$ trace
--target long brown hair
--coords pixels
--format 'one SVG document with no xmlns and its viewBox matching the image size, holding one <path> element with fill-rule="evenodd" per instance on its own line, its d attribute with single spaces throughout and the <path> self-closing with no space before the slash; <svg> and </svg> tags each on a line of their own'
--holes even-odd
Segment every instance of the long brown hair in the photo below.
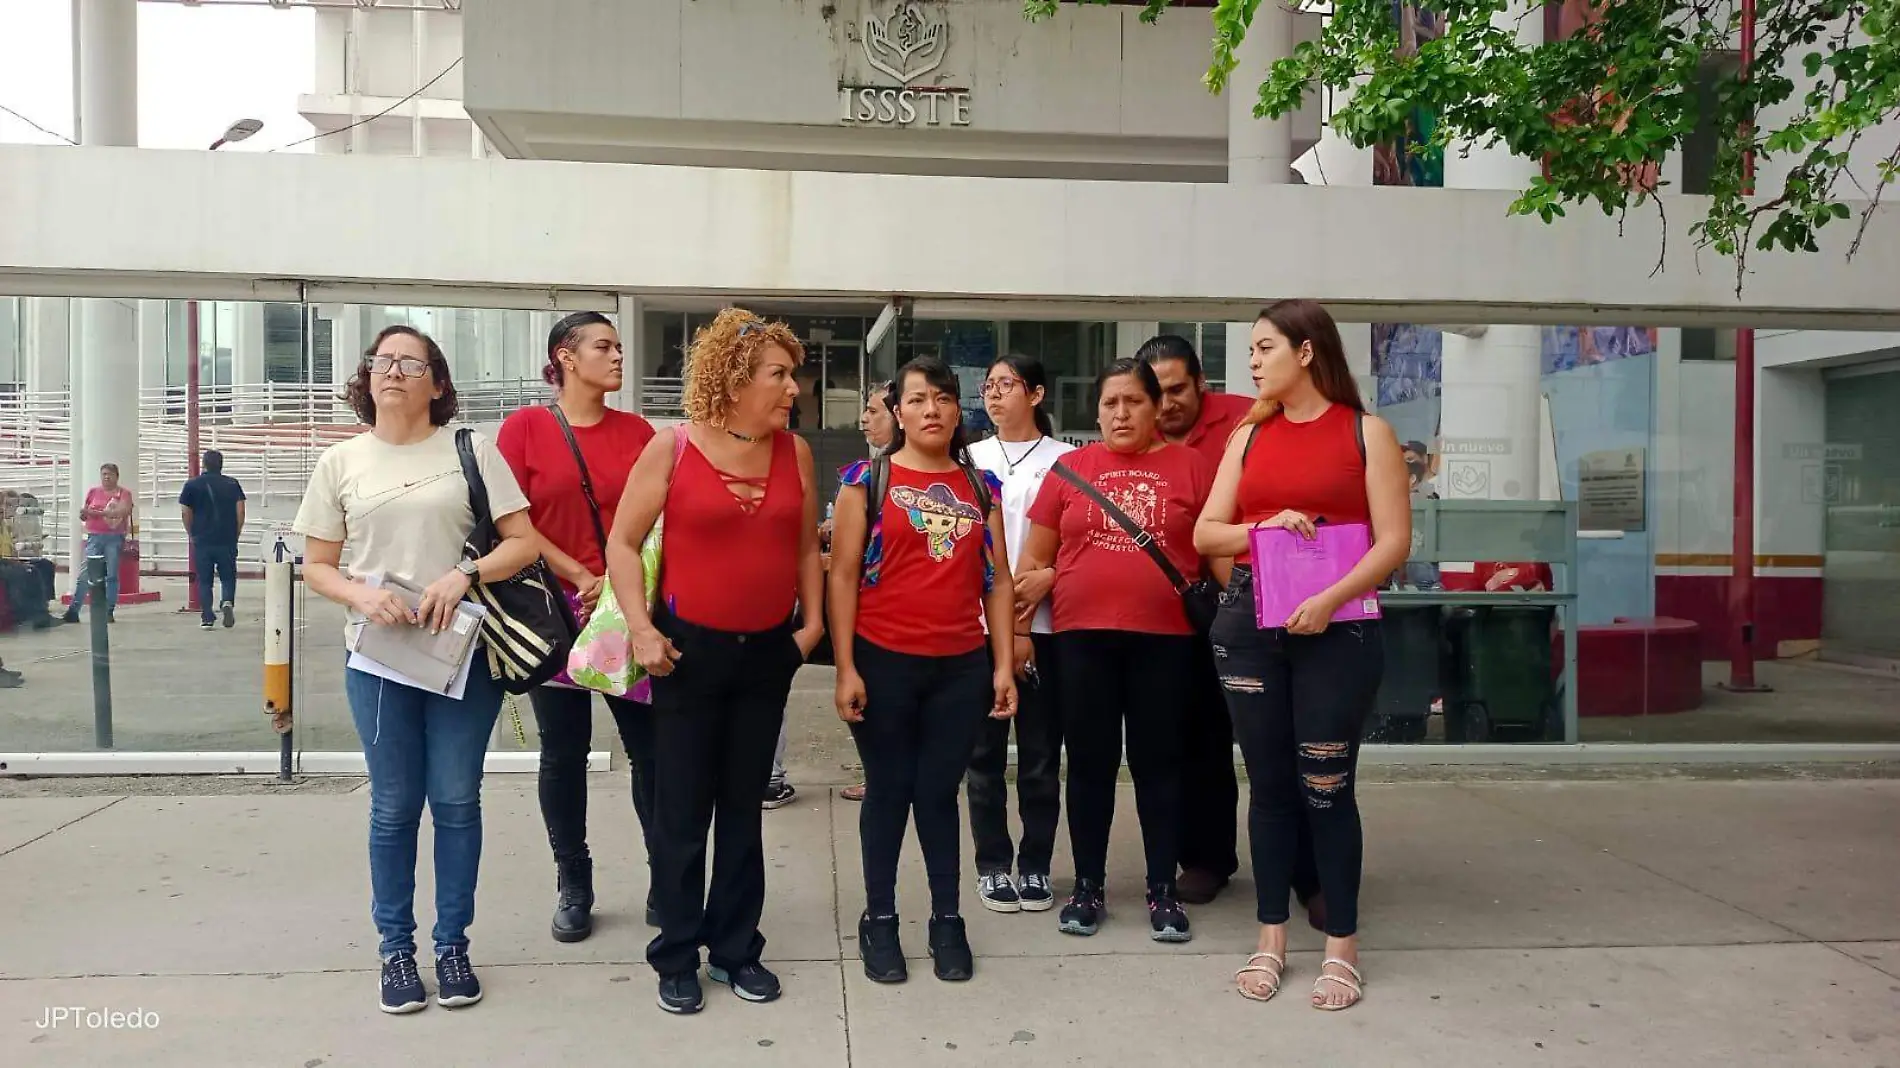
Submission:
<svg viewBox="0 0 1900 1068">
<path fill-rule="evenodd" d="M 1278 301 L 1262 310 L 1254 321 L 1268 320 L 1295 348 L 1310 342 L 1314 358 L 1306 369 L 1317 391 L 1329 401 L 1362 413 L 1367 409 L 1351 372 L 1337 325 L 1328 312 L 1316 301 L 1295 298 Z M 1277 400 L 1257 399 L 1245 422 L 1252 424 L 1262 423 L 1280 411 L 1280 404 Z"/>
</svg>

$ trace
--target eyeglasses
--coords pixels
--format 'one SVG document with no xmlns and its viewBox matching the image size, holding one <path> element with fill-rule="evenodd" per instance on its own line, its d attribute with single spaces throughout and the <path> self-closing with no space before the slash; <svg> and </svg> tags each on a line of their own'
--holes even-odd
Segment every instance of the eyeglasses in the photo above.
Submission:
<svg viewBox="0 0 1900 1068">
<path fill-rule="evenodd" d="M 988 398 L 1009 396 L 1024 386 L 1022 380 L 1015 378 L 985 380 L 979 391 L 981 396 Z"/>
<path fill-rule="evenodd" d="M 421 378 L 429 373 L 430 368 L 427 360 L 410 357 L 394 357 L 386 355 L 376 355 L 366 359 L 365 363 L 371 375 L 387 375 L 393 367 L 399 369 L 402 376 L 409 378 Z"/>
</svg>

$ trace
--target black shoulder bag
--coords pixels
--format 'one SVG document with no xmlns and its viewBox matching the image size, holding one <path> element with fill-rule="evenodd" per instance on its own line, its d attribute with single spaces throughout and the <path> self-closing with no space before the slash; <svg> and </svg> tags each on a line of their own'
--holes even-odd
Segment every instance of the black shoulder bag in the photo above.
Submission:
<svg viewBox="0 0 1900 1068">
<path fill-rule="evenodd" d="M 544 559 L 538 558 L 510 578 L 472 584 L 468 598 L 486 608 L 482 634 L 497 683 L 508 693 L 524 694 L 563 671 L 578 630 L 559 584 Z M 474 525 L 464 545 L 464 559 L 478 560 L 492 551 L 502 540 L 494 524 L 488 493 L 475 456 L 471 430 L 464 428 L 456 431 L 456 448 L 467 486 Z"/>
<path fill-rule="evenodd" d="M 1157 566 L 1180 598 L 1188 620 L 1197 633 L 1206 634 L 1212 625 L 1218 608 L 1219 587 L 1208 578 L 1189 583 L 1156 542 L 1155 537 L 1059 459 L 1050 471 L 1067 481 L 1111 518 Z"/>
</svg>

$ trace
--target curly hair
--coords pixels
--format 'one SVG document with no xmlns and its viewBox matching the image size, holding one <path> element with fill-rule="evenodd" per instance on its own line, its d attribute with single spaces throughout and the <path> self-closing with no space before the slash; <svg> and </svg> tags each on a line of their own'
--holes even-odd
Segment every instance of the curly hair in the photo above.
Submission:
<svg viewBox="0 0 1900 1068">
<path fill-rule="evenodd" d="M 736 394 L 751 380 L 762 359 L 763 349 L 777 345 L 791 355 L 795 365 L 803 363 L 804 346 L 784 322 L 769 322 L 745 309 L 730 307 L 720 311 L 712 322 L 698 329 L 688 349 L 683 374 L 683 409 L 687 419 L 717 428 L 725 427 L 734 405 Z"/>
<path fill-rule="evenodd" d="M 393 335 L 405 335 L 421 341 L 425 348 L 432 381 L 442 394 L 430 403 L 429 418 L 432 426 L 444 426 L 453 420 L 458 410 L 458 402 L 445 355 L 432 337 L 410 326 L 398 324 L 384 328 L 365 351 L 356 373 L 349 379 L 343 398 L 363 424 L 374 427 L 376 420 L 376 412 L 371 385 L 370 363 L 384 340 Z"/>
</svg>

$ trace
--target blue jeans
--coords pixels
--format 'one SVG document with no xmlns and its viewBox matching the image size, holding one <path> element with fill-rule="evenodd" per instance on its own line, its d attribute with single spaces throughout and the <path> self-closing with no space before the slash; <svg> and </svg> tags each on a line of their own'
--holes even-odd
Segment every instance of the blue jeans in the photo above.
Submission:
<svg viewBox="0 0 1900 1068">
<path fill-rule="evenodd" d="M 103 555 L 105 563 L 105 595 L 108 611 L 115 609 L 118 600 L 120 559 L 126 538 L 126 534 L 86 534 L 84 546 L 86 558 Z M 69 611 L 76 614 L 85 604 L 89 587 L 89 564 L 85 564 L 75 579 L 74 589 Z"/>
<path fill-rule="evenodd" d="M 369 853 L 373 920 L 380 935 L 379 955 L 415 952 L 414 892 L 420 818 L 425 798 L 433 821 L 436 918 L 433 935 L 436 952 L 467 946 L 466 929 L 473 922 L 476 885 L 482 844 L 480 792 L 485 754 L 503 694 L 490 676 L 485 653 L 478 648 L 463 698 L 459 701 L 345 668 L 345 691 L 366 758 L 371 790 Z"/>
<path fill-rule="evenodd" d="M 194 545 L 196 572 L 194 577 L 201 608 L 201 618 L 206 622 L 214 622 L 214 611 L 221 604 L 234 602 L 237 578 L 237 550 L 235 545 L 208 545 L 200 543 Z M 220 581 L 222 597 L 215 601 L 211 598 L 214 572 Z"/>
</svg>

